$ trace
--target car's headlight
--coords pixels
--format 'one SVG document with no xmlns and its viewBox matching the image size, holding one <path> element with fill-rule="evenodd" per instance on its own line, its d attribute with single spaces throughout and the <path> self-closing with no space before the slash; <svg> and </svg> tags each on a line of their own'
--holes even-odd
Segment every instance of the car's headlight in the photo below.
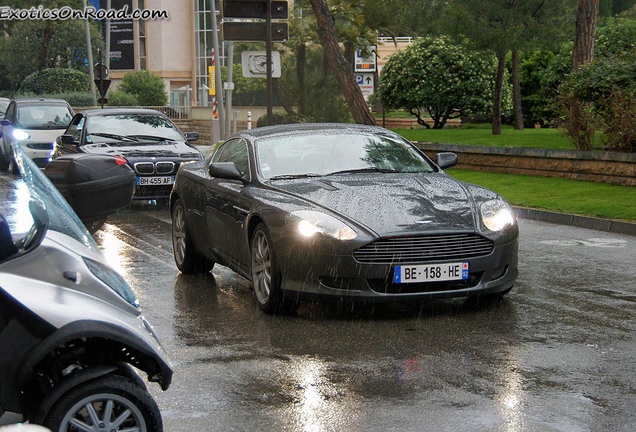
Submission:
<svg viewBox="0 0 636 432">
<path fill-rule="evenodd" d="M 19 129 L 15 129 L 12 134 L 15 139 L 19 141 L 26 140 L 30 139 L 31 137 L 28 133 L 23 130 Z"/>
<path fill-rule="evenodd" d="M 288 218 L 288 223 L 294 224 L 298 233 L 304 237 L 311 237 L 318 233 L 328 237 L 340 240 L 350 240 L 357 237 L 357 233 L 349 226 L 336 218 L 324 213 L 316 211 L 308 211 L 303 210 L 291 212 Z"/>
<path fill-rule="evenodd" d="M 503 199 L 496 199 L 482 203 L 480 209 L 482 220 L 484 224 L 489 230 L 497 232 L 514 225 L 515 217 L 512 209 Z"/>
</svg>

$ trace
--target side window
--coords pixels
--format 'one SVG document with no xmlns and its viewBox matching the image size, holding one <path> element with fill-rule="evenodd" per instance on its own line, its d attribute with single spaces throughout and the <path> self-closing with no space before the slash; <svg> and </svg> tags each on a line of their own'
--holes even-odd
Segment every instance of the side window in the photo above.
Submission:
<svg viewBox="0 0 636 432">
<path fill-rule="evenodd" d="M 247 146 L 244 140 L 240 139 L 235 139 L 227 142 L 221 146 L 215 154 L 212 161 L 215 162 L 234 162 L 243 175 L 248 171 L 249 164 Z"/>
</svg>

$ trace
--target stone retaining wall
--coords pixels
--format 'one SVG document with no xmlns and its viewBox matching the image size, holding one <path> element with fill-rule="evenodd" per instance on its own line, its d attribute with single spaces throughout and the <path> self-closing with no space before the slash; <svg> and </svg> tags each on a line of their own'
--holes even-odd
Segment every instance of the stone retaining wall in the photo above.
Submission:
<svg viewBox="0 0 636 432">
<path fill-rule="evenodd" d="M 636 154 L 630 153 L 603 152 L 595 151 L 591 152 L 577 151 L 524 148 L 506 148 L 454 145 L 450 144 L 415 142 L 416 145 L 434 159 L 435 154 L 441 152 L 455 152 L 459 158 L 458 168 L 470 170 L 519 174 L 549 177 L 558 177 L 607 183 L 628 186 L 636 186 Z"/>
</svg>

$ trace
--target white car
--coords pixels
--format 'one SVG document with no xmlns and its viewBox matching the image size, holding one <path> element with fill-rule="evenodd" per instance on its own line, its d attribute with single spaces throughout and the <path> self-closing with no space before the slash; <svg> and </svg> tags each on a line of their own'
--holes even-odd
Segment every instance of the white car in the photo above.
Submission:
<svg viewBox="0 0 636 432">
<path fill-rule="evenodd" d="M 67 101 L 61 99 L 41 98 L 26 98 L 11 101 L 1 122 L 2 126 L 0 145 L 0 169 L 16 172 L 11 146 L 19 144 L 41 169 L 50 161 L 55 139 L 64 132 L 74 113 Z"/>
</svg>

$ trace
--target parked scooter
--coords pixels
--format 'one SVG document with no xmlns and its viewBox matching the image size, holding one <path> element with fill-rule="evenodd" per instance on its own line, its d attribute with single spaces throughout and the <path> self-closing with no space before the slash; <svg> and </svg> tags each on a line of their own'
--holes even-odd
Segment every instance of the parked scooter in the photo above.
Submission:
<svg viewBox="0 0 636 432">
<path fill-rule="evenodd" d="M 160 410 L 135 369 L 145 372 L 150 382 L 157 382 L 165 391 L 171 383 L 172 370 L 161 344 L 149 323 L 143 317 L 136 298 L 126 281 L 107 264 L 90 234 L 64 199 L 41 171 L 20 148 L 15 148 L 15 158 L 31 197 L 28 206 L 34 223 L 26 233 L 12 233 L 4 216 L 0 215 L 0 425 L 15 422 L 16 416 L 22 416 L 22 421 L 45 426 L 55 432 L 132 430 L 144 432 L 163 431 Z"/>
</svg>

